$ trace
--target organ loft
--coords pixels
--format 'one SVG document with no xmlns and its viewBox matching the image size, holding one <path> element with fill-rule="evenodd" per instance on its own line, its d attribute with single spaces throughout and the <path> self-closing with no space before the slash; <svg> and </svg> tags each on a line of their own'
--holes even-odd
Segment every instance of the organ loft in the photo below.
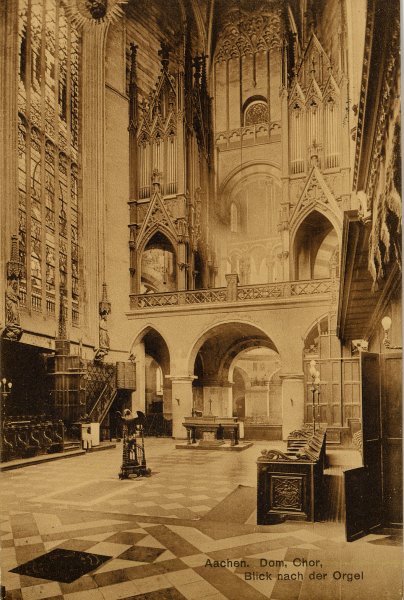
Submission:
<svg viewBox="0 0 404 600">
<path fill-rule="evenodd" d="M 2 222 L 0 300 L 1 369 L 6 386 L 3 401 L 3 461 L 61 448 L 62 438 L 73 444 L 84 422 L 98 441 L 120 438 L 118 414 L 128 409 L 145 413 L 145 435 L 167 436 L 186 444 L 188 419 L 212 417 L 205 440 L 217 439 L 217 428 L 234 441 L 285 441 L 292 432 L 311 424 L 326 432 L 326 445 L 350 450 L 363 443 L 364 420 L 379 406 L 385 441 L 378 476 L 391 460 L 399 461 L 397 421 L 401 380 L 391 374 L 401 368 L 401 221 L 399 55 L 399 3 L 394 0 L 297 0 L 4 0 L 1 7 L 1 155 Z M 399 520 L 399 501 L 389 497 L 389 490 L 399 486 L 399 469 L 383 484 L 389 522 Z M 376 367 L 381 378 L 369 384 Z"/>
</svg>

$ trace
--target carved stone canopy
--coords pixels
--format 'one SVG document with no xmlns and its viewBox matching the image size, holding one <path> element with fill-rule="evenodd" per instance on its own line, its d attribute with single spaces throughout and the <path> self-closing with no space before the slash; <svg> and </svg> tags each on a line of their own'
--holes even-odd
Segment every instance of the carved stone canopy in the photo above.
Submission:
<svg viewBox="0 0 404 600">
<path fill-rule="evenodd" d="M 284 26 L 282 14 L 282 9 L 279 3 L 275 3 L 270 7 L 264 4 L 253 12 L 239 8 L 229 11 L 224 24 L 220 38 L 221 42 L 216 52 L 216 60 L 220 61 L 273 48 L 279 48 L 282 46 Z"/>
<path fill-rule="evenodd" d="M 102 288 L 103 288 L 102 293 L 102 298 L 99 304 L 99 312 L 100 316 L 105 316 L 110 314 L 111 310 L 111 304 L 108 300 L 107 290 L 107 286 L 106 282 L 104 282 Z"/>
</svg>

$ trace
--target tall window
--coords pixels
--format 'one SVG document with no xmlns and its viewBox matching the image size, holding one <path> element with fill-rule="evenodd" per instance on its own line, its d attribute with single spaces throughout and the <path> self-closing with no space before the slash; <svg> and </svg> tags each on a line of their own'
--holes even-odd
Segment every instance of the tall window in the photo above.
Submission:
<svg viewBox="0 0 404 600">
<path fill-rule="evenodd" d="M 336 102 L 331 95 L 325 102 L 324 109 L 325 143 L 325 150 L 326 168 L 335 168 L 339 166 L 339 154 L 340 156 L 339 143 L 340 135 L 338 127 L 338 111 Z"/>
<path fill-rule="evenodd" d="M 295 103 L 290 114 L 290 138 L 291 160 L 291 173 L 294 174 L 303 173 L 304 171 L 304 113 L 301 107 L 298 103 Z"/>
<path fill-rule="evenodd" d="M 79 132 L 78 111 L 80 38 L 66 17 L 62 3 L 57 0 L 19 0 L 19 78 L 18 101 L 19 230 L 20 258 L 24 265 L 24 273 L 20 287 L 22 304 L 35 311 L 52 316 L 58 314 L 59 292 L 63 286 L 73 325 L 79 321 L 80 284 L 79 237 L 80 210 L 79 193 Z"/>
<path fill-rule="evenodd" d="M 307 108 L 307 140 L 308 146 L 315 151 L 323 142 L 322 119 L 322 106 L 320 102 L 317 98 L 313 97 L 313 98 L 309 100 L 306 106 Z"/>
</svg>

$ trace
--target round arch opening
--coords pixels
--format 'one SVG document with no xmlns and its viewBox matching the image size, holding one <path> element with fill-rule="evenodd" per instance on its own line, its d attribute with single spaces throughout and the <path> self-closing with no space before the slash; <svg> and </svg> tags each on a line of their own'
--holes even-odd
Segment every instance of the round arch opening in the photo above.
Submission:
<svg viewBox="0 0 404 600">
<path fill-rule="evenodd" d="M 191 356 L 190 370 L 196 377 L 193 383 L 193 408 L 195 413 L 201 415 L 212 415 L 220 417 L 237 417 L 248 423 L 259 423 L 263 426 L 278 426 L 280 432 L 282 424 L 281 393 L 281 381 L 279 377 L 281 362 L 276 346 L 269 336 L 252 324 L 231 322 L 218 325 L 212 328 L 203 335 L 195 346 Z"/>
</svg>

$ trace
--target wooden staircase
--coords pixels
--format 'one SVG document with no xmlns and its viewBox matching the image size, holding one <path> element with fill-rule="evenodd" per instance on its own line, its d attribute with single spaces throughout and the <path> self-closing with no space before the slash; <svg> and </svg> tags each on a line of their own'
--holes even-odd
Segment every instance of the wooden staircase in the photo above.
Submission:
<svg viewBox="0 0 404 600">
<path fill-rule="evenodd" d="M 110 408 L 117 394 L 116 375 L 116 367 L 114 364 L 106 363 L 105 364 L 99 361 L 92 361 L 87 364 L 86 389 L 86 410 L 91 422 L 99 422 L 101 425 L 107 415 Z"/>
</svg>

